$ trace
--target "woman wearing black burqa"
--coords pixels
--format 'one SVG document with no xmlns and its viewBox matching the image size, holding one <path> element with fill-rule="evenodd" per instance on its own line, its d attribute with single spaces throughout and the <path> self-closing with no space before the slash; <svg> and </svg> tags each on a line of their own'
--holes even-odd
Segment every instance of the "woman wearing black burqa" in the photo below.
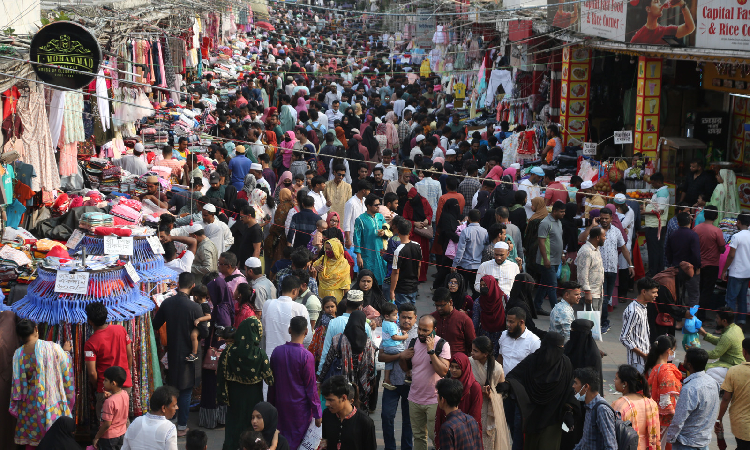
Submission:
<svg viewBox="0 0 750 450">
<path fill-rule="evenodd" d="M 74 419 L 66 416 L 60 416 L 52 425 L 46 433 L 36 448 L 40 450 L 81 450 L 81 446 L 75 440 L 74 435 L 76 428 L 76 424 Z"/>
<path fill-rule="evenodd" d="M 506 381 L 510 386 L 511 395 L 515 396 L 523 419 L 524 441 L 523 450 L 559 450 L 563 431 L 562 426 L 564 422 L 571 429 L 574 425 L 576 416 L 580 415 L 580 404 L 576 399 L 572 387 L 573 377 L 571 361 L 563 353 L 564 337 L 557 332 L 549 332 L 542 340 L 540 348 L 520 362 L 506 377 Z"/>
<path fill-rule="evenodd" d="M 446 256 L 446 250 L 451 241 L 458 245 L 459 235 L 455 232 L 460 223 L 462 212 L 459 206 L 458 200 L 454 198 L 450 198 L 445 203 L 441 212 L 440 219 L 437 228 L 437 235 L 439 246 L 437 249 L 434 245 L 432 250 L 440 250 L 435 252 L 438 258 L 437 273 L 435 280 L 433 284 L 433 289 L 443 286 L 445 278 L 451 271 L 453 260 Z"/>
<path fill-rule="evenodd" d="M 536 327 L 534 320 L 537 316 L 533 299 L 535 282 L 532 276 L 527 273 L 523 272 L 516 275 L 508 300 L 505 307 L 507 311 L 514 307 L 520 307 L 526 314 L 526 318 L 525 322 L 526 328 L 541 339 L 548 333 Z"/>
<path fill-rule="evenodd" d="M 581 368 L 588 368 L 594 370 L 599 375 L 600 386 L 603 386 L 602 357 L 597 345 L 593 338 L 592 331 L 595 322 L 584 319 L 577 319 L 572 322 L 569 342 L 564 345 L 564 353 L 570 361 L 573 370 Z M 561 450 L 572 450 L 582 437 L 583 433 L 583 426 L 585 419 L 585 409 L 581 403 L 581 408 L 583 412 L 576 421 L 575 426 L 569 433 L 564 433 L 561 444 Z"/>
</svg>

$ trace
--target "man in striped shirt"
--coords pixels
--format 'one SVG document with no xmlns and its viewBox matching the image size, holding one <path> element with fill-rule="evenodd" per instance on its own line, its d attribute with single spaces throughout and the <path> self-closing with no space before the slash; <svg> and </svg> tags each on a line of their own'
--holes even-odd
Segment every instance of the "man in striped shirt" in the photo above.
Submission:
<svg viewBox="0 0 750 450">
<path fill-rule="evenodd" d="M 656 301 L 658 294 L 658 290 L 659 284 L 650 277 L 644 277 L 637 281 L 638 297 L 628 305 L 623 314 L 623 324 L 620 336 L 620 342 L 627 348 L 627 363 L 635 367 L 639 372 L 643 372 L 646 359 L 650 349 L 650 333 L 647 312 L 647 304 Z"/>
</svg>

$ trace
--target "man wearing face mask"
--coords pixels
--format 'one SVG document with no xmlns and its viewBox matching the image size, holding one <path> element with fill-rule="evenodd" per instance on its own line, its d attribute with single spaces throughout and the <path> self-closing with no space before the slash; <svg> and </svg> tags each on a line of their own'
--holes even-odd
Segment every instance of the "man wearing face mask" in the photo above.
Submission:
<svg viewBox="0 0 750 450">
<path fill-rule="evenodd" d="M 574 377 L 573 388 L 576 393 L 576 399 L 584 403 L 587 410 L 583 427 L 583 437 L 576 446 L 574 450 L 594 449 L 609 450 L 618 450 L 618 445 L 615 432 L 615 416 L 614 411 L 609 405 L 599 394 L 599 376 L 594 370 L 587 368 L 579 368 L 574 371 Z"/>
<path fill-rule="evenodd" d="M 485 275 L 489 275 L 495 278 L 498 282 L 498 284 L 505 295 L 509 295 L 512 289 L 515 278 L 522 270 L 521 264 L 522 262 L 520 258 L 516 258 L 513 262 L 507 259 L 509 252 L 509 245 L 505 242 L 500 241 L 494 244 L 494 259 L 483 263 L 478 267 L 474 290 L 481 292 L 480 285 L 481 280 Z"/>
</svg>

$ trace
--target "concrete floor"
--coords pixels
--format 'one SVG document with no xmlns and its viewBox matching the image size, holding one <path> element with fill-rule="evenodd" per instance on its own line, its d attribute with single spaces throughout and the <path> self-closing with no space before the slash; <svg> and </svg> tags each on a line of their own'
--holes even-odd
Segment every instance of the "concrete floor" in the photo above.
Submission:
<svg viewBox="0 0 750 450">
<path fill-rule="evenodd" d="M 599 343 L 600 349 L 608 354 L 603 360 L 604 383 L 602 394 L 607 401 L 612 402 L 621 395 L 614 390 L 614 377 L 617 367 L 627 362 L 625 349 L 619 341 L 619 334 L 622 324 L 622 312 L 628 304 L 620 304 L 609 316 L 611 324 L 611 331 L 604 336 L 604 341 Z M 430 289 L 435 271 L 434 266 L 431 266 L 428 272 L 428 282 L 421 284 L 417 301 L 418 315 L 434 311 Z M 218 450 L 222 448 L 224 437 L 224 428 L 216 430 L 205 430 L 209 436 L 208 450 Z M 378 448 L 384 448 L 382 432 L 380 400 L 375 413 L 371 416 L 375 423 Z M 725 438 L 730 450 L 736 446 L 736 442 L 730 431 L 728 413 L 724 420 L 725 432 Z M 192 412 L 190 416 L 189 426 L 192 430 L 198 428 L 198 412 Z M 398 411 L 395 423 L 396 429 L 396 439 L 399 443 L 401 427 L 400 416 L 402 412 Z M 536 322 L 541 329 L 547 329 L 549 322 L 548 317 L 540 317 Z M 709 351 L 715 346 L 702 340 L 701 345 Z M 684 350 L 678 347 L 677 359 L 681 361 L 684 357 Z M 709 449 L 718 450 L 715 435 Z M 184 448 L 185 438 L 180 438 L 177 445 L 180 449 Z M 549 304 L 545 303 L 545 309 L 549 309 Z M 380 385 L 381 398 L 383 388 Z M 679 331 L 677 340 L 680 341 Z"/>
</svg>

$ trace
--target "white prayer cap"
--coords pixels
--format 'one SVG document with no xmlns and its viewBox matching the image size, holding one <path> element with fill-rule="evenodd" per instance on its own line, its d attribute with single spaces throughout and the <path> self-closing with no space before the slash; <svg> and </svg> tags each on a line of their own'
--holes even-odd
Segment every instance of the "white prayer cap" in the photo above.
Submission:
<svg viewBox="0 0 750 450">
<path fill-rule="evenodd" d="M 495 249 L 502 249 L 509 250 L 509 246 L 506 242 L 500 241 L 501 242 L 497 242 L 494 246 Z"/>
<path fill-rule="evenodd" d="M 249 257 L 245 262 L 245 266 L 248 268 L 258 268 L 262 267 L 260 259 L 256 257 Z"/>
<path fill-rule="evenodd" d="M 203 210 L 215 214 L 217 210 L 215 205 L 209 203 L 209 204 L 204 205 Z"/>
</svg>

